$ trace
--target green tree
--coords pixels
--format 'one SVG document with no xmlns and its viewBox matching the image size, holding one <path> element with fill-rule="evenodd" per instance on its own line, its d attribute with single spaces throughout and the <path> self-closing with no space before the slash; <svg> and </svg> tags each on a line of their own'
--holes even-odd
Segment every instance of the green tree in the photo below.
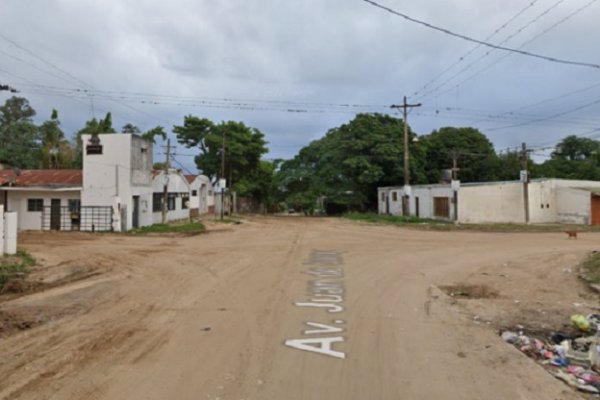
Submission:
<svg viewBox="0 0 600 400">
<path fill-rule="evenodd" d="M 65 137 L 64 133 L 60 127 L 60 123 L 57 110 L 53 109 L 50 119 L 44 122 L 39 128 L 41 143 L 41 167 L 51 169 L 69 168 L 72 167 L 75 151 Z"/>
<path fill-rule="evenodd" d="M 189 115 L 184 118 L 183 126 L 173 126 L 173 131 L 177 136 L 179 142 L 189 148 L 197 147 L 201 153 L 195 157 L 196 166 L 214 181 L 220 175 L 223 138 L 225 145 L 225 177 L 229 182 L 228 186 L 235 188 L 237 183 L 257 172 L 260 167 L 260 157 L 268 151 L 263 135 L 258 129 L 247 127 L 244 123 L 229 121 L 216 124 L 207 119 Z"/>
<path fill-rule="evenodd" d="M 315 207 L 319 198 L 325 197 L 328 204 L 347 209 L 361 209 L 372 208 L 376 206 L 377 186 L 397 185 L 403 182 L 403 121 L 387 115 L 377 114 L 359 114 L 351 122 L 329 130 L 324 137 L 311 143 L 302 149 L 294 159 L 284 162 L 281 167 L 278 178 L 283 190 L 286 202 L 294 208 L 310 209 Z M 423 183 L 426 177 L 422 169 L 425 163 L 423 147 L 415 139 L 415 134 L 409 129 L 411 152 L 410 165 L 412 183 Z"/>
<path fill-rule="evenodd" d="M 40 145 L 39 130 L 30 119 L 35 115 L 35 110 L 30 106 L 27 99 L 13 96 L 5 101 L 4 105 L 0 107 L 0 163 L 13 167 L 26 169 L 39 167 Z"/>
<path fill-rule="evenodd" d="M 167 134 L 162 126 L 156 126 L 156 127 L 149 130 L 142 135 L 142 137 L 154 143 L 156 143 L 156 139 L 155 139 L 157 136 L 165 140 L 167 139 Z"/>
<path fill-rule="evenodd" d="M 570 134 L 557 144 L 549 159 L 534 169 L 534 176 L 569 179 L 600 180 L 600 142 L 589 138 L 581 138 Z"/>
<path fill-rule="evenodd" d="M 136 126 L 130 123 L 128 123 L 122 127 L 121 131 L 122 133 L 137 134 L 141 133 L 140 129 Z"/>
<path fill-rule="evenodd" d="M 452 168 L 453 153 L 459 155 L 459 180 L 467 182 L 488 181 L 497 179 L 496 174 L 497 158 L 492 144 L 486 136 L 473 127 L 443 127 L 422 138 L 421 139 L 426 149 L 427 171 L 427 182 L 432 183 L 439 183 L 443 170 Z"/>
</svg>

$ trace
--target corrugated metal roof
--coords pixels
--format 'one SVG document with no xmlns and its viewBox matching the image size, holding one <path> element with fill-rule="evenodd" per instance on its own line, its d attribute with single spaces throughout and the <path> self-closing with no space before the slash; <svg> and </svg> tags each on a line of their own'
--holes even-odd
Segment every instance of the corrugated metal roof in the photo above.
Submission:
<svg viewBox="0 0 600 400">
<path fill-rule="evenodd" d="M 82 186 L 82 170 L 66 169 L 61 170 L 23 170 L 17 175 L 14 170 L 4 170 L 0 171 L 0 185 L 8 185 L 20 187 L 75 187 Z"/>
</svg>

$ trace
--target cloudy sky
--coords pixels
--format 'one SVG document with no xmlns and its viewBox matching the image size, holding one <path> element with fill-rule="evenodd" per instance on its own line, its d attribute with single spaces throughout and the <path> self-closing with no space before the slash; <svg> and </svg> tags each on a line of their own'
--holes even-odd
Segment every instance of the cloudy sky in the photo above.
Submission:
<svg viewBox="0 0 600 400">
<path fill-rule="evenodd" d="M 70 135 L 83 126 L 86 120 L 112 112 L 115 128 L 131 122 L 144 130 L 160 124 L 169 129 L 191 114 L 215 120 L 237 120 L 262 130 L 270 144 L 268 158 L 292 158 L 298 150 L 330 129 L 351 120 L 356 112 L 394 112 L 388 105 L 401 103 L 403 96 L 424 105 L 409 114 L 409 124 L 420 135 L 445 126 L 475 126 L 485 133 L 499 150 L 526 143 L 531 147 L 544 147 L 569 134 L 600 138 L 600 69 L 559 63 L 487 48 L 420 26 L 360 0 L 309 0 L 285 2 L 272 0 L 132 0 L 3 0 L 0 15 L 0 84 L 8 84 L 19 90 L 38 112 L 37 121 L 49 118 L 52 108 L 57 108 L 65 131 Z M 600 65 L 600 0 L 510 0 L 496 1 L 464 0 L 433 1 L 377 0 L 382 5 L 455 32 L 495 44 L 556 58 Z M 178 145 L 176 160 L 185 167 L 195 171 L 190 150 Z M 1 103 L 11 95 L 0 91 Z"/>
</svg>

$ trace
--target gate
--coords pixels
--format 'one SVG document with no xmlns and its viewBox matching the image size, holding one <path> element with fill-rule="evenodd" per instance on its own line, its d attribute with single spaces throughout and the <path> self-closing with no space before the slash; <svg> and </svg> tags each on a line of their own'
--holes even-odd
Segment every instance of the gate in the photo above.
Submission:
<svg viewBox="0 0 600 400">
<path fill-rule="evenodd" d="M 54 206 L 44 206 L 42 213 L 42 230 L 80 231 L 113 231 L 113 218 L 112 207 L 108 206 L 82 206 L 78 207 L 60 206 L 52 205 Z"/>
</svg>

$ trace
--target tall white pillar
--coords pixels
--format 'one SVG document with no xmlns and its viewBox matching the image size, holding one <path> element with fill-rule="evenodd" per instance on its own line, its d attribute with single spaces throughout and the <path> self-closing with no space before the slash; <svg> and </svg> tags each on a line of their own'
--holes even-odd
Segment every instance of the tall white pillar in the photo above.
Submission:
<svg viewBox="0 0 600 400">
<path fill-rule="evenodd" d="M 0 205 L 0 256 L 4 256 L 4 205 Z"/>
<path fill-rule="evenodd" d="M 17 250 L 17 212 L 8 212 L 4 214 L 4 250 L 5 254 L 12 255 L 16 254 Z"/>
</svg>

